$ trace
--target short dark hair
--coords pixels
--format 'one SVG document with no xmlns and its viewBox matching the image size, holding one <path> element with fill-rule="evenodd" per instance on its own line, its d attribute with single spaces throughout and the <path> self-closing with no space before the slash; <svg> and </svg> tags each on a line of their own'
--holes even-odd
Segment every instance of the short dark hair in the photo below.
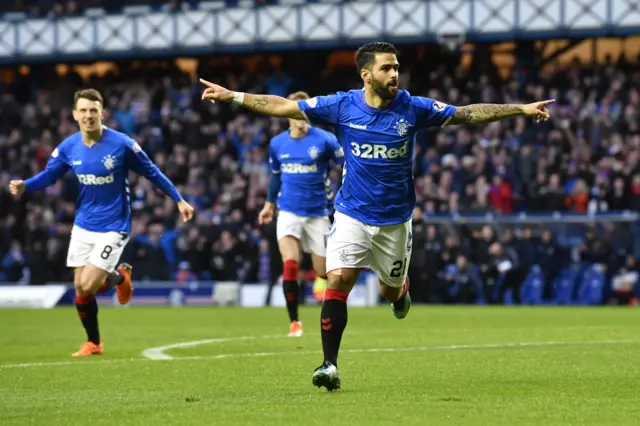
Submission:
<svg viewBox="0 0 640 426">
<path fill-rule="evenodd" d="M 355 54 L 355 60 L 358 72 L 364 68 L 368 68 L 375 60 L 375 55 L 379 53 L 390 53 L 396 55 L 398 54 L 398 50 L 392 44 L 384 42 L 370 42 L 358 48 Z"/>
<path fill-rule="evenodd" d="M 87 99 L 87 100 L 100 102 L 101 105 L 103 105 L 103 98 L 99 91 L 95 89 L 90 88 L 88 89 L 84 89 L 76 91 L 74 95 L 74 108 L 75 108 L 79 99 Z"/>
</svg>

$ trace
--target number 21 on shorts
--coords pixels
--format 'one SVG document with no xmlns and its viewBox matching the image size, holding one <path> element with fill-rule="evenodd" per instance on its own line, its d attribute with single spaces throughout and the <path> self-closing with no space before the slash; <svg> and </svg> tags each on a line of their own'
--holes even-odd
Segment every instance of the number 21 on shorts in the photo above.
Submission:
<svg viewBox="0 0 640 426">
<path fill-rule="evenodd" d="M 403 260 L 398 260 L 392 263 L 393 268 L 391 269 L 390 276 L 392 278 L 398 278 L 405 275 L 406 266 L 407 260 L 406 256 Z"/>
</svg>

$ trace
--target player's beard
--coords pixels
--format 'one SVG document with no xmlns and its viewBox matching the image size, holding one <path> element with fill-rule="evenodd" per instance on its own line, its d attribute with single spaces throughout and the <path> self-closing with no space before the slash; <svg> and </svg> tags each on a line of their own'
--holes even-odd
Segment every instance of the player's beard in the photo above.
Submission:
<svg viewBox="0 0 640 426">
<path fill-rule="evenodd" d="M 385 83 L 372 79 L 371 83 L 373 91 L 377 94 L 376 95 L 385 101 L 389 101 L 394 99 L 398 90 L 392 91 L 388 83 Z M 394 87 L 397 89 L 397 86 Z"/>
</svg>

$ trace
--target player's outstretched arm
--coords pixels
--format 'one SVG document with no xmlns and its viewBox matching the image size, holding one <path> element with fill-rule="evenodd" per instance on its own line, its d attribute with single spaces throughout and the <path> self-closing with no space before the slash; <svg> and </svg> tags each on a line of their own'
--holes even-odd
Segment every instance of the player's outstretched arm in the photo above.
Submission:
<svg viewBox="0 0 640 426">
<path fill-rule="evenodd" d="M 555 99 L 527 104 L 472 104 L 467 106 L 457 107 L 455 112 L 448 124 L 452 125 L 461 124 L 482 124 L 500 120 L 517 116 L 530 116 L 536 118 L 537 121 L 545 121 L 549 119 L 550 115 L 546 107 L 548 105 L 555 102 Z"/>
<path fill-rule="evenodd" d="M 279 96 L 271 95 L 259 95 L 240 92 L 234 92 L 215 84 L 201 78 L 200 82 L 207 87 L 202 94 L 202 100 L 206 99 L 212 102 L 232 102 L 255 112 L 270 116 L 288 118 L 300 120 L 305 120 L 306 116 L 299 108 L 297 101 L 290 100 Z"/>
</svg>

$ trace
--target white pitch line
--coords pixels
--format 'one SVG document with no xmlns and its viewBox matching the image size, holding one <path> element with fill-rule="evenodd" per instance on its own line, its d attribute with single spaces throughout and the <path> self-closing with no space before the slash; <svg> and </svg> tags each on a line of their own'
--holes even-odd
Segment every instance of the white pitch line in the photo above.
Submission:
<svg viewBox="0 0 640 426">
<path fill-rule="evenodd" d="M 56 366 L 79 365 L 91 365 L 109 363 L 127 362 L 136 361 L 140 360 L 140 357 L 135 359 L 110 359 L 79 361 L 70 361 L 48 362 L 21 363 L 13 364 L 0 364 L 0 371 L 3 369 L 23 368 L 34 367 L 52 367 Z"/>
<path fill-rule="evenodd" d="M 366 348 L 344 349 L 340 352 L 355 353 L 405 352 L 458 350 L 471 349 L 489 349 L 512 348 L 540 347 L 561 346 L 571 346 L 571 345 L 584 346 L 622 344 L 640 344 L 640 341 L 634 340 L 611 341 L 607 341 L 561 342 L 562 341 L 555 342 L 551 341 L 545 342 L 520 342 L 506 343 L 484 344 L 470 344 L 431 346 L 400 347 L 382 348 Z M 306 351 L 268 352 L 246 353 L 234 353 L 214 355 L 190 356 L 174 358 L 167 358 L 171 360 L 195 360 L 218 359 L 273 356 L 306 355 L 322 353 L 320 350 Z M 189 342 L 191 347 L 195 346 L 193 342 Z"/>
<path fill-rule="evenodd" d="M 175 358 L 164 353 L 166 351 L 172 349 L 196 347 L 195 346 L 214 343 L 222 343 L 226 342 L 247 340 L 268 339 L 276 339 L 286 337 L 286 335 L 268 335 L 264 336 L 245 336 L 209 339 L 184 342 L 146 349 L 142 352 L 142 356 L 151 360 L 171 360 Z"/>
<path fill-rule="evenodd" d="M 572 341 L 522 342 L 483 344 L 469 344 L 434 346 L 424 346 L 385 348 L 366 348 L 342 349 L 341 353 L 369 353 L 392 352 L 408 352 L 433 351 L 487 349 L 541 347 L 564 346 L 587 346 L 629 344 L 640 344 L 640 340 L 608 340 L 604 341 Z M 307 351 L 268 352 L 246 353 L 233 353 L 214 355 L 192 356 L 173 358 L 167 360 L 172 361 L 209 360 L 239 358 L 302 355 L 322 354 L 320 350 Z M 75 361 L 45 362 L 10 364 L 0 364 L 0 369 L 61 366 L 74 365 L 89 365 L 94 366 L 109 363 L 116 363 L 146 361 L 160 361 L 164 359 L 154 360 L 147 358 L 130 358 L 128 359 L 108 359 L 97 361 Z M 199 342 L 209 342 L 217 339 L 207 339 Z M 186 342 L 196 347 L 198 343 Z"/>
</svg>

